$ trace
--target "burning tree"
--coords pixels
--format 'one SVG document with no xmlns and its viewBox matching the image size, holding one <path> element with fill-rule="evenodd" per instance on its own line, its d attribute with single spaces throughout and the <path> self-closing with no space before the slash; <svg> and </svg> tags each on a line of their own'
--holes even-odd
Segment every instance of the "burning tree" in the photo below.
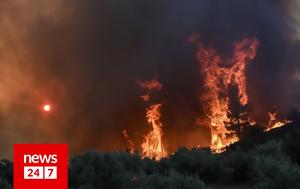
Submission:
<svg viewBox="0 0 300 189">
<path fill-rule="evenodd" d="M 257 38 L 246 38 L 234 43 L 232 58 L 228 59 L 221 58 L 215 50 L 204 46 L 199 39 L 199 35 L 192 35 L 189 40 L 197 45 L 196 59 L 199 63 L 200 68 L 200 72 L 203 78 L 203 92 L 200 97 L 203 107 L 203 111 L 206 115 L 205 119 L 197 119 L 197 125 L 206 125 L 210 126 L 211 136 L 210 148 L 213 153 L 220 153 L 226 150 L 229 145 L 239 141 L 246 125 L 251 126 L 257 124 L 251 117 L 248 110 L 248 105 L 247 82 L 246 71 L 248 63 L 256 57 L 256 51 L 259 44 Z M 143 82 L 138 82 L 139 86 L 147 92 L 140 97 L 149 105 L 146 109 L 146 117 L 147 121 L 151 127 L 151 131 L 145 135 L 141 148 L 141 153 L 142 157 L 148 157 L 158 160 L 168 155 L 163 144 L 163 134 L 160 109 L 161 109 L 162 103 L 150 103 L 150 93 L 153 91 L 160 91 L 163 85 L 158 81 L 154 79 Z M 276 113 L 269 113 L 270 120 L 265 131 L 269 131 L 275 128 L 281 127 L 291 121 L 277 121 L 276 117 Z M 128 142 L 133 153 L 133 143 L 128 137 L 127 133 L 123 133 Z"/>
<path fill-rule="evenodd" d="M 224 62 L 214 49 L 204 47 L 202 43 L 198 39 L 198 35 L 193 35 L 190 40 L 198 45 L 198 49 L 196 55 L 196 59 L 198 60 L 203 78 L 204 93 L 201 96 L 201 101 L 206 103 L 204 110 L 208 119 L 210 120 L 211 136 L 211 148 L 213 152 L 218 153 L 223 152 L 227 146 L 238 141 L 239 139 L 237 132 L 230 128 L 231 126 L 239 123 L 252 122 L 250 118 L 242 111 L 238 117 L 231 117 L 229 90 L 230 86 L 235 86 L 237 89 L 239 103 L 242 107 L 248 104 L 248 97 L 246 89 L 246 67 L 248 60 L 255 58 L 258 44 L 258 40 L 254 38 L 246 38 L 234 44 L 233 58 Z"/>
</svg>

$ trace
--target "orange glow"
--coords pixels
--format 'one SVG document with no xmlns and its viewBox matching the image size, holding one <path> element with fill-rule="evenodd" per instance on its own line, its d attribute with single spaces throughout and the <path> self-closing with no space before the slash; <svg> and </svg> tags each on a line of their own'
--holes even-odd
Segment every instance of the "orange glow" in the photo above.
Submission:
<svg viewBox="0 0 300 189">
<path fill-rule="evenodd" d="M 142 158 L 147 158 L 145 157 L 152 159 L 159 160 L 164 157 L 167 157 L 168 154 L 163 144 L 163 131 L 162 129 L 163 125 L 161 121 L 161 114 L 160 110 L 162 105 L 161 103 L 157 103 L 155 104 L 150 104 L 146 109 L 146 118 L 148 123 L 151 128 L 151 129 L 143 138 L 143 140 L 141 146 L 141 150 L 140 154 Z M 162 85 L 159 81 L 155 80 L 149 80 L 151 81 L 139 82 L 138 83 L 138 84 L 142 89 L 146 90 L 147 94 L 141 95 L 141 100 L 142 98 L 144 102 L 149 102 L 150 100 L 150 93 L 155 90 L 156 90 L 158 91 L 162 89 Z M 131 139 L 130 139 L 126 130 L 123 130 L 122 134 L 128 142 L 128 148 L 130 152 L 130 153 L 134 153 L 134 144 Z"/>
<path fill-rule="evenodd" d="M 276 128 L 282 127 L 283 126 L 291 122 L 293 122 L 288 120 L 278 121 L 276 117 L 277 115 L 277 114 L 275 111 L 274 113 L 268 112 L 269 117 L 268 126 L 267 124 L 267 129 L 264 130 L 266 131 L 270 131 Z"/>
<path fill-rule="evenodd" d="M 123 130 L 122 133 L 125 139 L 127 140 L 128 144 L 128 149 L 131 154 L 135 153 L 134 152 L 134 144 L 128 135 L 128 132 L 125 130 Z"/>
<path fill-rule="evenodd" d="M 147 95 L 142 95 L 140 96 L 143 101 L 148 102 L 150 99 L 150 95 L 149 95 L 145 94 Z"/>
<path fill-rule="evenodd" d="M 246 90 L 246 67 L 248 60 L 255 58 L 258 41 L 255 39 L 246 38 L 234 44 L 233 58 L 224 62 L 219 56 L 214 49 L 203 47 L 202 43 L 197 41 L 199 36 L 195 35 L 189 40 L 198 44 L 198 50 L 196 56 L 200 66 L 203 78 L 204 92 L 201 96 L 201 101 L 205 103 L 204 111 L 207 117 L 210 121 L 211 137 L 211 144 L 210 146 L 213 153 L 220 153 L 224 151 L 228 145 L 240 141 L 237 133 L 229 129 L 230 126 L 237 123 L 242 123 L 249 122 L 253 125 L 255 122 L 241 114 L 239 118 L 232 118 L 229 106 L 229 97 L 228 90 L 229 86 L 236 86 L 238 90 L 239 103 L 243 106 L 248 103 L 248 96 Z"/>
<path fill-rule="evenodd" d="M 167 156 L 167 153 L 164 147 L 163 142 L 163 133 L 162 129 L 163 125 L 161 121 L 161 116 L 160 109 L 162 105 L 162 104 L 158 103 L 156 104 L 149 105 L 149 106 L 146 110 L 146 117 L 147 121 L 151 127 L 151 131 L 147 134 L 144 137 L 141 147 L 141 155 L 143 158 L 147 157 L 149 158 L 158 160 L 162 158 Z M 145 103 L 150 101 L 150 92 L 155 90 L 159 91 L 162 89 L 163 85 L 157 80 L 154 79 L 152 80 L 142 82 L 138 82 L 138 85 L 142 88 L 146 90 L 147 90 L 147 94 L 141 96 L 141 97 Z"/>
<path fill-rule="evenodd" d="M 139 81 L 138 84 L 142 89 L 146 90 L 146 94 L 140 96 L 141 99 L 145 102 L 151 101 L 150 100 L 150 92 L 153 91 L 159 91 L 161 90 L 163 86 L 158 80 L 154 79 L 147 81 Z"/>
<path fill-rule="evenodd" d="M 152 80 L 151 80 L 143 82 L 138 82 L 138 83 L 140 86 L 141 87 L 146 90 L 152 91 L 153 90 L 158 90 L 158 91 L 162 89 L 162 84 L 158 81 L 154 79 Z"/>
<path fill-rule="evenodd" d="M 43 107 L 43 109 L 46 113 L 47 112 L 51 111 L 51 105 L 47 104 L 46 103 Z"/>
<path fill-rule="evenodd" d="M 142 157 L 146 157 L 153 158 L 157 160 L 167 156 L 167 153 L 165 149 L 162 141 L 163 137 L 163 133 L 162 128 L 163 125 L 160 120 L 161 116 L 160 110 L 161 106 L 161 104 L 155 104 L 150 106 L 147 110 L 146 117 L 148 122 L 152 128 L 152 129 L 145 137 L 144 135 L 144 140 L 141 147 L 142 147 Z"/>
</svg>

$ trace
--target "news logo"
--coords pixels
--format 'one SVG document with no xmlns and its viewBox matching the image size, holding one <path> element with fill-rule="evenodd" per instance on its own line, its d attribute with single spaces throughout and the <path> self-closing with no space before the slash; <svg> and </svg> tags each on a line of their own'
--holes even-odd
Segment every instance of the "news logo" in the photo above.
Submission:
<svg viewBox="0 0 300 189">
<path fill-rule="evenodd" d="M 14 144 L 14 189 L 68 189 L 68 146 L 65 144 Z"/>
</svg>

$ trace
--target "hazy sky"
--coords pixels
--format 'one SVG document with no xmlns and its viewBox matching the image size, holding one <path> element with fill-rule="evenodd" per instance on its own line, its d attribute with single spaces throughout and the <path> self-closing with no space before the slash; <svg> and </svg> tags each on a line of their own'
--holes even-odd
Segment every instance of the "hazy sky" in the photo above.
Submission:
<svg viewBox="0 0 300 189">
<path fill-rule="evenodd" d="M 161 81 L 164 87 L 161 91 L 154 94 L 153 102 L 163 102 L 162 113 L 166 147 L 172 151 L 181 146 L 209 145 L 209 134 L 208 127 L 195 127 L 195 120 L 203 115 L 201 104 L 199 97 L 201 93 L 201 76 L 195 56 L 196 48 L 186 40 L 192 33 L 199 33 L 205 44 L 216 49 L 222 57 L 231 57 L 233 43 L 244 37 L 257 37 L 260 43 L 256 59 L 248 67 L 248 80 L 249 106 L 254 117 L 263 122 L 267 112 L 276 108 L 284 116 L 291 107 L 299 108 L 300 88 L 299 44 L 300 36 L 300 3 L 296 0 L 287 2 L 274 0 L 251 0 L 247 1 L 235 0 L 228 1 L 220 0 L 128 0 L 51 0 L 47 1 L 33 0 L 0 0 L 0 157 L 11 157 L 13 143 L 68 143 L 72 154 L 95 148 L 99 150 L 117 150 L 126 148 L 126 142 L 122 135 L 122 130 L 126 129 L 135 143 L 139 144 L 149 128 L 144 117 L 146 104 L 138 97 L 143 94 L 136 82 L 155 78 Z M 52 111 L 47 113 L 41 110 L 44 103 L 52 104 Z"/>
</svg>

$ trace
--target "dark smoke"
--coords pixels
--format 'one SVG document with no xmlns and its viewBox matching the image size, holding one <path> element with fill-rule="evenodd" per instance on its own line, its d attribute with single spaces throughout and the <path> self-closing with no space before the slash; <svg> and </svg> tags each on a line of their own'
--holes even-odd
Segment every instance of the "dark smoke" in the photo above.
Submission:
<svg viewBox="0 0 300 189">
<path fill-rule="evenodd" d="M 209 144 L 209 129 L 194 126 L 196 118 L 202 115 L 199 99 L 201 91 L 201 76 L 195 57 L 195 48 L 186 41 L 192 33 L 199 33 L 204 43 L 216 49 L 218 53 L 225 57 L 231 57 L 233 43 L 244 37 L 257 37 L 260 42 L 257 58 L 248 65 L 248 91 L 250 99 L 249 106 L 254 117 L 259 120 L 264 121 L 267 111 L 277 110 L 284 115 L 291 107 L 299 108 L 299 87 L 300 78 L 299 53 L 300 47 L 295 18 L 295 14 L 289 14 L 295 6 L 276 0 L 226 1 L 222 0 L 192 0 L 188 1 L 176 0 L 131 0 L 127 1 L 115 0 L 68 0 L 62 1 L 58 0 L 38 2 L 1 0 L 0 5 L 1 17 L 0 46 L 0 84 L 1 88 L 0 95 L 1 110 L 0 118 L 1 136 L 0 147 L 2 156 L 11 157 L 12 143 L 47 142 L 62 142 L 70 144 L 71 153 L 77 153 L 93 147 L 105 151 L 126 148 L 126 142 L 122 136 L 122 130 L 126 129 L 133 140 L 138 144 L 148 129 L 144 116 L 144 105 L 139 97 L 142 93 L 136 81 L 157 78 L 164 86 L 158 98 L 163 104 L 162 113 L 167 146 L 172 152 L 179 146 L 195 146 L 199 144 L 204 146 Z M 53 112 L 46 116 L 42 115 L 38 108 L 44 101 L 50 101 L 54 106 Z"/>
</svg>

